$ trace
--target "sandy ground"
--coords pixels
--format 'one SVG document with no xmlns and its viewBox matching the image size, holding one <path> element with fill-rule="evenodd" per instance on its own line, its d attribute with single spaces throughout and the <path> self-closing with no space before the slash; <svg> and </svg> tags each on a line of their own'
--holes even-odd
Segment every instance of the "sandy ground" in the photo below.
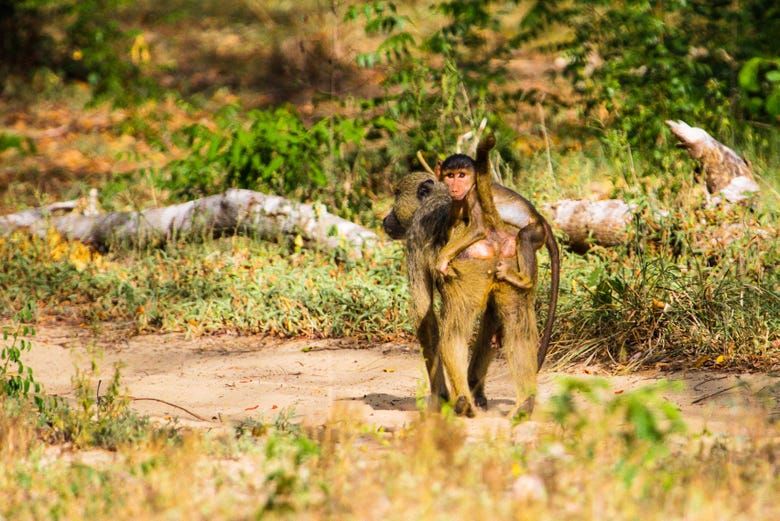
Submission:
<svg viewBox="0 0 780 521">
<path fill-rule="evenodd" d="M 403 426 L 416 415 L 416 398 L 424 388 L 424 366 L 415 344 L 365 344 L 349 340 L 282 340 L 264 337 L 228 336 L 189 338 L 182 334 L 158 334 L 115 340 L 104 330 L 96 334 L 86 328 L 58 323 L 39 324 L 32 351 L 24 356 L 47 392 L 68 396 L 76 368 L 88 369 L 92 360 L 97 360 L 104 386 L 109 381 L 115 364 L 122 363 L 122 381 L 133 397 L 162 399 L 182 407 L 207 420 L 198 420 L 180 409 L 152 401 L 133 401 L 134 408 L 155 418 L 179 417 L 182 423 L 211 427 L 225 426 L 244 418 L 274 419 L 281 411 L 290 411 L 295 420 L 317 425 L 326 421 L 337 410 L 347 408 L 351 414 L 361 415 L 366 422 L 392 430 Z M 682 381 L 685 389 L 667 396 L 681 408 L 692 432 L 710 431 L 737 435 L 746 418 L 778 413 L 776 398 L 780 388 L 780 376 L 769 374 L 722 374 L 698 371 L 685 373 L 648 372 L 606 376 L 616 394 L 665 378 Z M 500 359 L 492 365 L 487 386 L 490 410 L 467 422 L 473 436 L 513 430 L 503 416 L 513 404 L 513 390 L 507 368 Z M 555 390 L 555 381 L 562 373 L 540 373 L 540 400 L 533 420 L 519 427 L 520 436 L 531 435 L 538 426 L 539 411 Z M 591 377 L 599 372 L 595 369 L 583 368 L 565 374 Z"/>
</svg>

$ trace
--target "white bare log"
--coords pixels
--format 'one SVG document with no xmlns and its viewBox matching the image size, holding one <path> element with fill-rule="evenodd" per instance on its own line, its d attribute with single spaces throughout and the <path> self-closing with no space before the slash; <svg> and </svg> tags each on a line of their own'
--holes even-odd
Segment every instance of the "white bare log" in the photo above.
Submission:
<svg viewBox="0 0 780 521">
<path fill-rule="evenodd" d="M 692 158 L 699 162 L 702 168 L 708 192 L 715 196 L 712 202 L 719 202 L 721 198 L 731 203 L 737 202 L 747 198 L 753 193 L 759 191 L 759 187 L 754 180 L 753 172 L 749 163 L 733 150 L 724 145 L 711 136 L 703 129 L 690 126 L 684 122 L 667 120 L 666 123 Z"/>
<path fill-rule="evenodd" d="M 70 201 L 58 202 L 42 207 L 35 208 L 12 214 L 0 216 L 0 231 L 6 233 L 5 230 L 13 230 L 19 228 L 30 227 L 40 220 L 55 214 L 74 210 L 77 206 L 78 200 L 72 200 Z"/>
<path fill-rule="evenodd" d="M 566 242 L 576 249 L 586 249 L 589 243 L 605 246 L 611 246 L 624 243 L 628 237 L 628 227 L 633 215 L 633 208 L 627 203 L 618 199 L 613 199 L 593 201 L 565 199 L 544 207 L 554 227 L 566 233 Z"/>
<path fill-rule="evenodd" d="M 203 234 L 216 235 L 249 234 L 266 239 L 274 239 L 282 236 L 301 237 L 306 243 L 326 249 L 344 248 L 354 255 L 359 255 L 380 239 L 375 233 L 359 225 L 329 213 L 323 205 L 298 203 L 281 197 L 244 189 L 230 189 L 225 193 L 171 206 L 136 212 L 116 212 L 98 215 L 78 215 L 74 213 L 58 217 L 53 211 L 64 208 L 54 205 L 0 217 L 0 234 L 7 234 L 21 228 L 42 235 L 51 227 L 67 238 L 81 241 L 99 249 L 105 249 L 115 243 L 144 244 Z M 76 204 L 66 203 L 71 210 Z"/>
</svg>

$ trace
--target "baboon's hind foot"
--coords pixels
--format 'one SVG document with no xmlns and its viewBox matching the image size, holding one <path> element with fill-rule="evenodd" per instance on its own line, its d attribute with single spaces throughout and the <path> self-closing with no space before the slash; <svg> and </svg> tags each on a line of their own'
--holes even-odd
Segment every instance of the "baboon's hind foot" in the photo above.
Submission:
<svg viewBox="0 0 780 521">
<path fill-rule="evenodd" d="M 455 403 L 454 409 L 457 415 L 472 418 L 475 416 L 475 412 L 472 406 L 468 400 L 465 396 L 459 396 Z"/>
</svg>

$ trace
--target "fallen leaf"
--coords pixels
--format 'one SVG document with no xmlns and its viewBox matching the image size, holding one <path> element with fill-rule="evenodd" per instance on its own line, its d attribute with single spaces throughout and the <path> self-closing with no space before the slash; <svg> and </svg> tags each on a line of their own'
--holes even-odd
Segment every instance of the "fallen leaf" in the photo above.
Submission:
<svg viewBox="0 0 780 521">
<path fill-rule="evenodd" d="M 250 411 L 255 410 L 259 408 L 259 404 L 257 405 L 245 408 L 244 410 L 246 411 Z"/>
</svg>

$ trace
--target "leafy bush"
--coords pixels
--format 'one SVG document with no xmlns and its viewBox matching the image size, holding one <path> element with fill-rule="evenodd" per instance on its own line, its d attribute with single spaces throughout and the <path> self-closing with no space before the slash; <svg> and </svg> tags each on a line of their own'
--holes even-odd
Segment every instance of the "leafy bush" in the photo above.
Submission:
<svg viewBox="0 0 780 521">
<path fill-rule="evenodd" d="M 506 63 L 518 50 L 540 48 L 559 52 L 570 58 L 565 74 L 572 80 L 580 99 L 548 99 L 557 109 L 572 103 L 589 119 L 588 127 L 598 129 L 607 140 L 624 139 L 635 149 L 646 151 L 658 164 L 669 156 L 656 143 L 666 135 L 664 119 L 685 119 L 721 135 L 733 126 L 732 118 L 744 116 L 738 108 L 737 74 L 743 63 L 742 101 L 751 116 L 777 122 L 772 111 L 776 105 L 774 63 L 769 57 L 776 53 L 776 39 L 780 29 L 780 8 L 769 0 L 747 0 L 736 2 L 625 0 L 617 2 L 587 0 L 535 2 L 518 18 L 518 0 L 453 0 L 434 3 L 430 9 L 443 16 L 443 22 L 428 34 L 415 38 L 407 28 L 418 21 L 400 13 L 395 2 L 377 2 L 349 12 L 348 18 L 365 20 L 366 32 L 387 36 L 377 50 L 357 58 L 362 66 L 374 66 L 382 60 L 392 65 L 386 79 L 388 111 L 410 118 L 412 131 L 427 135 L 434 151 L 450 148 L 451 136 L 439 138 L 426 123 L 426 116 L 440 117 L 447 125 L 461 126 L 458 115 L 485 112 L 480 107 L 489 107 L 492 113 L 501 115 L 515 112 L 517 100 L 540 102 L 539 92 L 516 90 L 507 81 Z M 464 93 L 454 113 L 450 109 L 458 91 Z M 501 125 L 502 116 L 494 116 L 493 127 Z"/>
<path fill-rule="evenodd" d="M 11 327 L 3 327 L 3 343 L 0 347 L 0 395 L 16 398 L 27 397 L 32 390 L 36 404 L 41 407 L 43 402 L 40 395 L 41 387 L 35 380 L 31 367 L 25 366 L 22 360 L 22 353 L 31 349 L 32 345 L 28 337 L 35 335 L 35 328 L 29 324 L 33 321 L 34 313 L 32 305 L 28 302 L 15 316 L 16 325 Z"/>
<path fill-rule="evenodd" d="M 216 193 L 232 187 L 266 191 L 305 200 L 315 199 L 327 203 L 339 213 L 347 217 L 370 214 L 374 188 L 368 176 L 370 161 L 363 149 L 363 142 L 367 135 L 388 132 L 396 127 L 388 119 L 364 120 L 334 116 L 321 119 L 308 126 L 292 107 L 282 107 L 271 110 L 252 110 L 243 116 L 237 107 L 228 106 L 217 115 L 215 127 L 198 124 L 188 127 L 177 137 L 190 152 L 187 156 L 168 165 L 162 176 L 162 186 L 171 190 L 175 197 L 190 198 Z"/>
<path fill-rule="evenodd" d="M 767 116 L 776 120 L 780 117 L 780 57 L 770 58 L 754 57 L 746 62 L 742 67 L 739 74 L 739 84 L 744 93 L 742 102 L 746 109 L 754 116 Z"/>
</svg>

